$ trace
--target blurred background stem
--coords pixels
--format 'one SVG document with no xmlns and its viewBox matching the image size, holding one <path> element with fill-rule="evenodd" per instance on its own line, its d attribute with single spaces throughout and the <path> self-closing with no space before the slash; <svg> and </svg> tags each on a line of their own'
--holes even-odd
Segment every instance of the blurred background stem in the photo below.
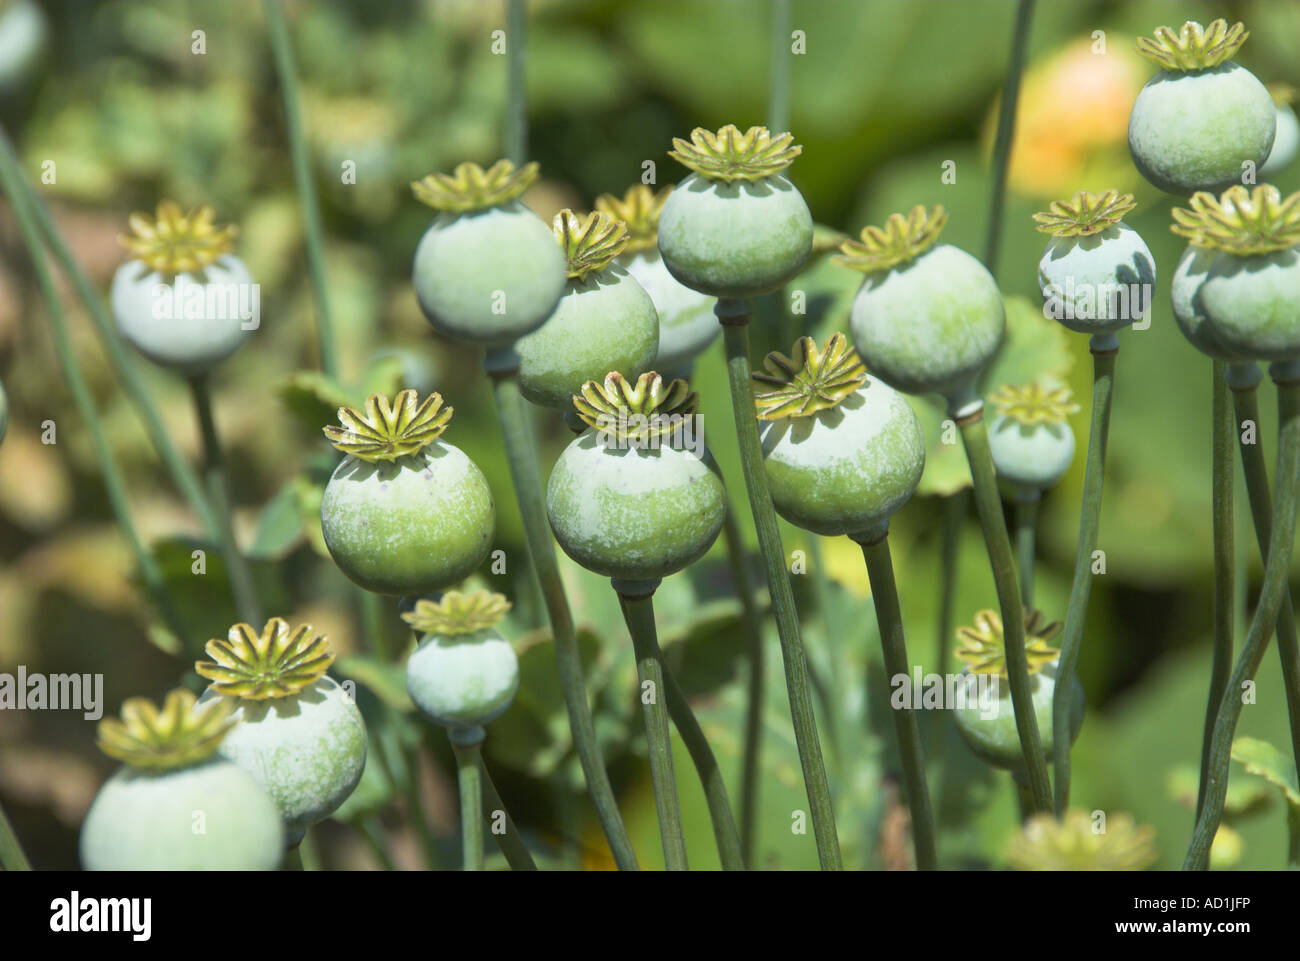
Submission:
<svg viewBox="0 0 1300 961">
<path fill-rule="evenodd" d="M 480 749 L 475 749 L 482 791 L 483 815 L 498 846 L 512 870 L 537 871 L 537 867 L 514 821 L 499 794 L 487 768 Z M 498 811 L 503 820 L 503 832 L 499 833 L 493 830 Z"/>
<path fill-rule="evenodd" d="M 0 805 L 0 867 L 7 871 L 31 871 L 31 865 L 2 805 Z"/>
<path fill-rule="evenodd" d="M 518 167 L 525 163 L 528 153 L 528 132 L 525 63 L 526 41 L 526 9 L 525 0 L 507 0 L 506 13 L 507 104 L 506 108 L 505 147 L 506 157 Z"/>
<path fill-rule="evenodd" d="M 483 826 L 484 817 L 480 759 L 480 743 L 460 744 L 453 736 L 452 745 L 457 767 L 460 804 L 462 845 L 462 868 L 466 871 L 480 871 L 484 869 Z"/>
<path fill-rule="evenodd" d="M 996 278 L 1001 244 L 1001 228 L 1009 163 L 1014 134 L 1021 79 L 1024 67 L 1034 0 L 1018 0 L 1008 63 L 1000 104 L 992 161 L 992 191 L 986 236 L 984 264 Z"/>
<path fill-rule="evenodd" d="M 1036 544 L 1035 529 L 1040 498 L 1035 491 L 1034 497 L 1027 494 L 1017 495 L 1013 502 L 1013 511 L 1020 591 L 1023 606 L 1028 609 L 1033 609 L 1035 552 Z"/>
</svg>

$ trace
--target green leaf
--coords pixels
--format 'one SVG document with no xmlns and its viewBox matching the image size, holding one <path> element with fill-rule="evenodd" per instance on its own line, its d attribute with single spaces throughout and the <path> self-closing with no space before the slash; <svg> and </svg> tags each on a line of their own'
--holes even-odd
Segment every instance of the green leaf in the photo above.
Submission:
<svg viewBox="0 0 1300 961">
<path fill-rule="evenodd" d="M 1232 759 L 1243 765 L 1247 772 L 1261 776 L 1280 790 L 1287 803 L 1294 808 L 1300 809 L 1300 788 L 1295 767 L 1291 759 L 1269 743 L 1260 739 L 1244 736 L 1234 740 L 1231 751 Z"/>
<path fill-rule="evenodd" d="M 251 558 L 263 560 L 280 560 L 294 549 L 301 541 L 304 535 L 304 521 L 297 477 L 282 486 L 262 510 L 254 540 L 247 553 Z"/>
<path fill-rule="evenodd" d="M 359 654 L 341 657 L 334 662 L 334 670 L 343 677 L 352 679 L 366 687 L 380 700 L 391 707 L 406 713 L 413 712 L 415 708 L 406 690 L 404 667 L 384 661 L 370 655 Z"/>
</svg>

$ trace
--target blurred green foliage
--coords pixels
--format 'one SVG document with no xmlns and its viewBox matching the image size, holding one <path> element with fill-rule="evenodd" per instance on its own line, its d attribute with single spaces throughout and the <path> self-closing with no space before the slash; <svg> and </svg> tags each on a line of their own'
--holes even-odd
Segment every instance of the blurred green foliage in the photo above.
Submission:
<svg viewBox="0 0 1300 961">
<path fill-rule="evenodd" d="M 548 865 L 609 866 L 572 750 L 543 615 L 532 591 L 494 411 L 474 351 L 432 337 L 408 283 L 411 255 L 430 214 L 409 195 L 411 179 L 501 154 L 505 62 L 490 49 L 505 12 L 489 0 L 286 3 L 327 239 L 328 278 L 343 368 L 337 382 L 318 373 L 315 322 L 280 99 L 258 3 L 109 0 L 42 3 L 49 26 L 44 57 L 0 90 L 0 115 L 35 180 L 50 160 L 58 175 L 40 188 L 84 267 L 102 289 L 121 258 L 114 244 L 129 212 L 171 197 L 187 207 L 207 202 L 240 227 L 239 251 L 262 286 L 265 322 L 256 342 L 219 371 L 217 415 L 233 470 L 238 525 L 269 609 L 328 632 L 340 654 L 336 674 L 358 682 L 372 738 L 368 774 L 337 820 L 380 831 L 399 851 L 398 866 L 455 863 L 454 777 L 446 744 L 411 714 L 398 666 L 409 642 L 391 605 L 367 623 L 319 540 L 319 493 L 336 459 L 319 431 L 340 404 L 401 385 L 442 392 L 457 411 L 447 437 L 482 465 L 496 492 L 508 574 L 479 578 L 516 601 L 508 626 L 520 652 L 523 683 L 514 708 L 491 726 L 486 755 L 512 813 Z M 1169 785 L 1199 754 L 1210 635 L 1209 363 L 1181 341 L 1168 310 L 1168 281 L 1182 245 L 1167 232 L 1171 200 L 1137 182 L 1120 141 L 1088 141 L 1086 96 L 1041 104 L 1060 51 L 1103 34 L 1116 58 L 1156 25 L 1223 15 L 1243 19 L 1253 32 L 1241 59 L 1263 79 L 1300 85 L 1300 3 L 1096 2 L 1038 4 L 1021 119 L 1027 146 L 1059 161 L 1031 164 L 1070 194 L 1076 168 L 1139 194 L 1129 221 L 1152 246 L 1161 272 L 1150 329 L 1123 334 L 1101 529 L 1108 570 L 1095 584 L 1080 667 L 1090 710 L 1076 753 L 1073 805 L 1128 812 L 1156 827 L 1161 868 L 1180 864 L 1192 816 Z M 990 121 L 1005 64 L 1014 5 L 1007 0 L 796 0 L 792 16 L 807 52 L 792 58 L 791 125 L 805 151 L 791 171 L 819 222 L 849 234 L 916 204 L 944 203 L 951 217 L 944 240 L 980 252 L 988 213 Z M 0 451 L 0 669 L 104 671 L 107 713 L 133 693 L 155 694 L 188 675 L 195 654 L 157 625 L 128 572 L 89 447 L 54 361 L 44 315 L 7 208 L 0 205 L 0 374 L 10 394 L 10 433 Z M 529 6 L 527 73 L 531 152 L 545 179 L 526 199 L 543 215 L 628 186 L 652 160 L 661 184 L 680 176 L 665 151 L 694 126 L 762 123 L 768 98 L 768 2 L 534 0 Z M 795 578 L 848 863 L 898 868 L 909 854 L 897 841 L 897 775 L 871 603 L 856 547 L 784 529 L 787 549 L 806 551 L 809 575 Z M 701 564 L 662 586 L 660 635 L 738 798 L 744 692 L 741 615 L 720 543 Z M 54 713 L 0 717 L 0 793 L 39 867 L 73 867 L 78 820 L 110 762 L 94 753 L 91 724 Z M 131 485 L 133 507 L 196 638 L 222 635 L 235 617 L 216 550 L 202 579 L 190 572 L 199 529 L 166 478 L 80 312 L 76 347 Z M 660 856 L 629 643 L 609 584 L 564 561 L 599 732 L 643 864 Z M 998 278 L 1007 296 L 1010 339 L 984 386 L 1049 377 L 1070 384 L 1085 408 L 1072 423 L 1084 449 L 1091 366 L 1084 341 L 1040 317 L 1035 268 L 1043 243 L 1028 216 L 1049 200 L 1013 167 Z M 935 638 L 942 496 L 969 483 L 958 446 L 943 444 L 940 407 L 918 399 L 931 453 L 920 495 L 894 522 L 895 555 L 913 661 L 934 671 L 950 638 Z M 1011 782 L 975 761 L 939 712 L 922 717 L 947 866 L 998 866 L 1016 818 Z M 815 866 L 812 836 L 791 834 L 791 812 L 805 807 L 774 630 L 769 626 L 759 867 Z M 806 296 L 807 313 L 791 316 L 779 297 L 759 305 L 752 360 L 806 332 L 843 331 L 858 276 L 821 257 L 790 288 Z M 1054 618 L 1065 612 L 1082 480 L 1082 458 L 1042 508 L 1039 604 Z M 748 528 L 720 343 L 696 367 L 708 437 Z M 1281 866 L 1286 805 L 1263 802 L 1233 824 L 1243 839 L 1242 867 Z M 956 606 L 959 623 L 994 597 L 974 518 L 963 525 Z M 679 741 L 677 766 L 693 867 L 717 865 L 702 792 Z M 1283 744 L 1286 709 L 1273 659 L 1266 660 L 1242 733 Z M 149 384 L 178 443 L 193 457 L 198 443 L 183 383 L 149 367 Z M 328 865 L 375 865 L 359 834 L 331 826 L 320 832 Z M 555 414 L 537 415 L 544 471 L 569 436 Z M 1244 514 L 1238 538 L 1242 602 L 1259 567 Z M 410 784 L 421 790 L 434 837 L 424 846 L 412 828 Z M 1286 762 L 1258 752 L 1234 777 L 1258 784 Z M 39 443 L 44 419 L 60 425 L 57 446 Z M 1295 163 L 1279 185 L 1297 188 Z M 1101 106 L 1126 118 L 1123 100 Z"/>
</svg>

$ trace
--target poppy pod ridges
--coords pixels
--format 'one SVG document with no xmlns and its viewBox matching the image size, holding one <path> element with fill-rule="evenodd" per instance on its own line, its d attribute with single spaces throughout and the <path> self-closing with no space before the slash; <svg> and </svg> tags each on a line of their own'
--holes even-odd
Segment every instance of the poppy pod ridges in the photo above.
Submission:
<svg viewBox="0 0 1300 961">
<path fill-rule="evenodd" d="M 88 870 L 272 870 L 280 864 L 285 834 L 274 802 L 248 772 L 217 755 L 222 742 L 236 726 L 233 703 L 198 704 L 189 690 L 177 689 L 168 694 L 160 708 L 145 698 L 129 698 L 122 706 L 121 719 L 105 718 L 98 727 L 98 745 L 104 753 L 125 763 L 99 790 L 83 822 L 79 844 L 81 865 Z M 193 831 L 193 813 L 198 810 L 210 812 L 201 833 Z"/>
<path fill-rule="evenodd" d="M 377 394 L 368 398 L 364 410 L 340 408 L 340 425 L 324 429 L 335 447 L 347 454 L 327 483 L 321 505 L 322 531 L 328 551 L 342 572 L 365 589 L 396 596 L 417 595 L 444 589 L 474 571 L 488 554 L 495 531 L 495 509 L 491 491 L 481 470 L 458 448 L 441 439 L 453 412 L 436 392 L 420 402 L 414 389 L 400 391 L 392 402 Z"/>
<path fill-rule="evenodd" d="M 411 184 L 415 198 L 439 213 L 416 248 L 411 277 L 422 310 L 434 330 L 453 339 L 482 344 L 490 350 L 508 348 L 513 342 L 544 324 L 565 289 L 564 259 L 555 246 L 546 225 L 519 200 L 540 176 L 537 163 L 529 163 L 517 169 L 509 160 L 500 160 L 486 169 L 469 162 L 459 164 L 451 174 L 433 173 Z"/>
</svg>

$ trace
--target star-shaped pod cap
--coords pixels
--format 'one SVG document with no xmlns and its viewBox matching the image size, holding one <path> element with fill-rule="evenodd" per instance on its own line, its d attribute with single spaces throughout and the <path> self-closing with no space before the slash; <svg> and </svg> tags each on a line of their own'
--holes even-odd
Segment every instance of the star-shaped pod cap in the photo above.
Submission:
<svg viewBox="0 0 1300 961">
<path fill-rule="evenodd" d="M 384 460 L 393 461 L 418 452 L 434 442 L 444 431 L 452 416 L 455 408 L 442 406 L 442 396 L 435 391 L 419 403 L 416 390 L 404 389 L 398 393 L 391 404 L 383 395 L 373 394 L 367 399 L 364 412 L 352 407 L 339 407 L 337 414 L 342 426 L 327 425 L 323 431 L 337 449 L 360 459 L 373 462 Z"/>
<path fill-rule="evenodd" d="M 106 718 L 98 726 L 98 746 L 107 755 L 143 771 L 162 771 L 190 766 L 204 761 L 216 751 L 225 735 L 237 722 L 231 717 L 235 706 L 231 702 L 213 701 L 196 707 L 196 696 L 188 690 L 179 688 L 168 693 L 160 709 L 147 698 L 131 698 L 123 703 L 120 719 Z"/>
<path fill-rule="evenodd" d="M 1112 189 L 1096 194 L 1080 190 L 1069 200 L 1051 202 L 1048 210 L 1032 215 L 1039 231 L 1059 237 L 1092 236 L 1120 223 L 1125 215 L 1135 207 L 1134 197 Z"/>
<path fill-rule="evenodd" d="M 791 133 L 773 135 L 765 126 L 754 126 L 742 133 L 735 125 L 729 124 L 715 132 L 702 128 L 694 128 L 689 141 L 674 137 L 669 156 L 707 179 L 729 183 L 737 181 L 757 181 L 785 170 L 802 153 L 802 147 L 793 143 Z"/>
<path fill-rule="evenodd" d="M 947 215 L 941 204 L 928 209 L 918 204 L 906 215 L 895 213 L 889 217 L 883 229 L 872 225 L 865 227 L 861 232 L 859 241 L 846 240 L 841 245 L 842 254 L 833 258 L 836 263 L 864 273 L 873 273 L 887 270 L 915 259 L 935 244 L 947 222 Z"/>
<path fill-rule="evenodd" d="M 628 234 L 628 240 L 623 252 L 632 253 L 656 248 L 659 215 L 673 188 L 669 185 L 655 194 L 646 184 L 636 184 L 628 189 L 621 199 L 613 194 L 603 194 L 594 201 L 596 210 L 624 223 Z"/>
<path fill-rule="evenodd" d="M 867 373 L 856 351 L 841 332 L 830 336 L 825 349 L 819 351 L 812 337 L 802 337 L 795 343 L 790 356 L 775 351 L 768 354 L 764 362 L 764 370 L 751 373 L 758 419 L 766 420 L 811 416 L 819 411 L 835 407 L 867 381 Z"/>
<path fill-rule="evenodd" d="M 658 372 L 643 373 L 634 384 L 617 372 L 609 372 L 602 383 L 588 381 L 572 399 L 578 417 L 586 424 L 597 431 L 611 433 L 619 439 L 647 443 L 654 439 L 670 438 L 681 429 L 684 419 L 694 414 L 698 407 L 698 395 L 690 390 L 686 381 L 679 378 L 666 383 Z"/>
<path fill-rule="evenodd" d="M 203 269 L 230 252 L 237 230 L 236 226 L 218 226 L 213 223 L 214 212 L 211 206 L 202 206 L 186 215 L 175 202 L 163 201 L 158 204 L 155 218 L 143 213 L 133 213 L 127 220 L 133 234 L 119 236 L 119 242 L 131 255 L 159 273 L 174 274 L 195 272 Z"/>
<path fill-rule="evenodd" d="M 210 639 L 204 649 L 212 660 L 196 662 L 195 671 L 210 681 L 215 692 L 228 697 L 252 700 L 287 697 L 296 694 L 312 685 L 324 675 L 334 658 L 326 639 L 306 624 L 293 630 L 282 618 L 272 618 L 260 632 L 247 623 L 239 623 L 230 628 L 227 639 Z"/>
<path fill-rule="evenodd" d="M 511 605 L 504 595 L 484 590 L 470 592 L 448 591 L 438 600 L 421 599 L 416 602 L 414 609 L 400 615 L 413 630 L 422 634 L 445 636 L 467 635 L 492 628 L 502 620 Z"/>
<path fill-rule="evenodd" d="M 1262 184 L 1249 191 L 1242 184 L 1230 187 L 1218 198 L 1208 192 L 1198 192 L 1189 199 L 1189 208 L 1174 208 L 1172 232 L 1187 239 L 1193 246 L 1222 251 L 1239 256 L 1271 253 L 1300 245 L 1300 191 L 1284 199 L 1277 188 L 1269 184 Z"/>
<path fill-rule="evenodd" d="M 411 184 L 415 197 L 423 203 L 439 211 L 454 213 L 465 213 L 502 205 L 518 198 L 535 183 L 539 175 L 539 165 L 533 161 L 516 170 L 512 161 L 501 159 L 485 170 L 473 162 L 460 163 L 452 174 L 432 173 Z"/>
<path fill-rule="evenodd" d="M 581 217 L 567 207 L 553 217 L 553 232 L 566 257 L 567 276 L 571 279 L 584 280 L 588 275 L 602 271 L 628 246 L 629 238 L 626 224 L 600 209 Z"/>
<path fill-rule="evenodd" d="M 1003 623 L 997 611 L 981 610 L 975 614 L 973 626 L 962 626 L 957 629 L 958 646 L 956 650 L 956 657 L 966 663 L 973 674 L 996 674 L 1007 678 L 1005 639 Z M 1061 622 L 1045 623 L 1045 618 L 1040 611 L 1026 609 L 1025 614 L 1025 651 L 1031 676 L 1058 658 L 1059 650 L 1048 645 L 1061 631 Z"/>
<path fill-rule="evenodd" d="M 1007 848 L 1006 856 L 1012 867 L 1021 870 L 1051 870 L 1130 871 L 1143 870 L 1157 859 L 1154 843 L 1154 830 L 1148 826 L 1138 826 L 1130 815 L 1118 812 L 1107 816 L 1104 830 L 1098 830 L 1090 814 L 1074 809 L 1059 821 L 1053 815 L 1041 814 L 1030 819 L 1013 838 Z"/>
<path fill-rule="evenodd" d="M 1071 391 L 1065 387 L 1044 387 L 1036 382 L 1021 386 L 1003 385 L 987 397 L 1000 414 L 1025 426 L 1065 424 L 1069 416 L 1080 411 L 1079 405 L 1073 402 Z"/>
<path fill-rule="evenodd" d="M 1154 38 L 1141 37 L 1137 41 L 1137 52 L 1162 68 L 1170 71 L 1189 72 L 1215 67 L 1231 59 L 1250 35 L 1240 21 L 1230 26 L 1220 17 L 1204 27 L 1198 22 L 1187 20 L 1177 32 L 1169 26 L 1158 27 L 1154 32 Z"/>
</svg>

